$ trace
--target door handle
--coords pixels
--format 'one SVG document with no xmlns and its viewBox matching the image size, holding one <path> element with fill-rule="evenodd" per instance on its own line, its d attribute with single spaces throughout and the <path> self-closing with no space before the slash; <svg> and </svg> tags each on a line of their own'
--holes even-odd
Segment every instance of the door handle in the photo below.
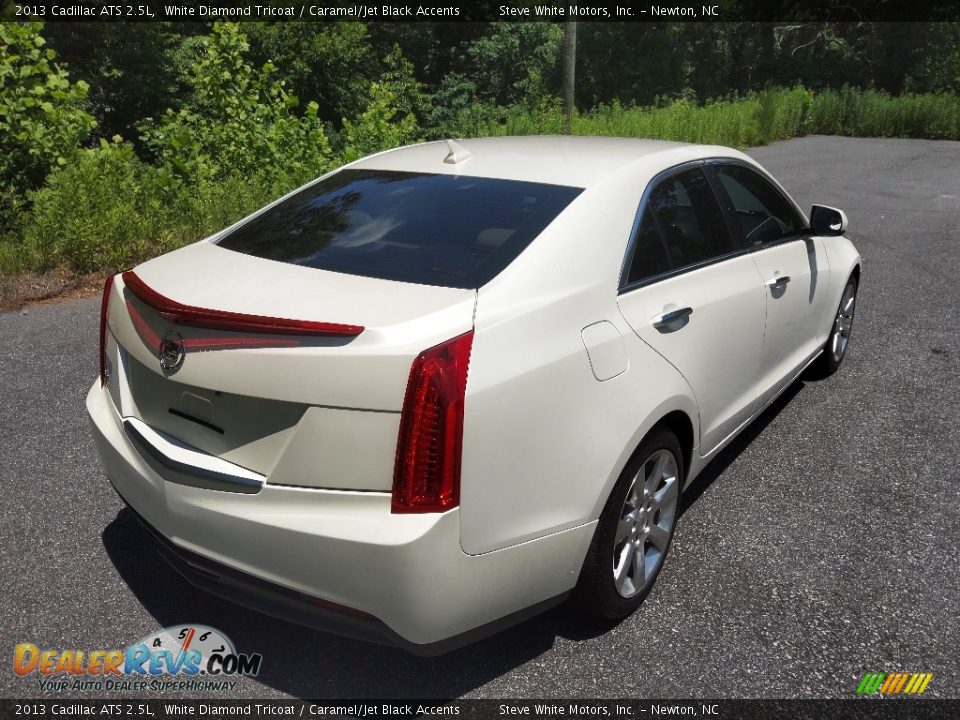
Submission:
<svg viewBox="0 0 960 720">
<path fill-rule="evenodd" d="M 784 275 L 780 275 L 772 278 L 766 281 L 765 286 L 772 288 L 777 287 L 783 285 L 785 285 L 790 282 L 790 276 Z"/>
<path fill-rule="evenodd" d="M 655 316 L 651 321 L 653 327 L 662 332 L 672 332 L 681 329 L 686 323 L 682 325 L 675 325 L 679 321 L 688 318 L 694 310 L 690 307 L 684 307 Z"/>
</svg>

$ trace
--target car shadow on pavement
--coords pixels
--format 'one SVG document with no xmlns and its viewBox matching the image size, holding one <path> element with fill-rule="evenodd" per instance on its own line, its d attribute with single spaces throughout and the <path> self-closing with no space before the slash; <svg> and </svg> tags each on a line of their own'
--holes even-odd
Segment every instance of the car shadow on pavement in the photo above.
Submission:
<svg viewBox="0 0 960 720">
<path fill-rule="evenodd" d="M 806 382 L 802 379 L 798 379 L 789 386 L 726 447 L 722 450 L 683 492 L 681 497 L 680 510 L 681 515 L 696 502 L 711 485 L 729 466 L 765 429 L 803 388 Z"/>
<path fill-rule="evenodd" d="M 155 618 L 160 628 L 189 622 L 215 627 L 232 639 L 239 652 L 263 654 L 264 661 L 257 681 L 278 691 L 301 698 L 448 698 L 460 696 L 549 651 L 558 637 L 576 641 L 597 638 L 617 624 L 591 619 L 565 604 L 500 633 L 443 656 L 428 658 L 415 657 L 401 650 L 348 639 L 296 625 L 248 609 L 195 588 L 158 555 L 156 542 L 128 508 L 123 508 L 103 531 L 102 538 L 108 556 L 140 604 Z M 691 506 L 804 386 L 797 381 L 705 469 L 684 494 L 681 511 Z M 253 698 L 265 695 L 251 686 L 251 680 L 241 680 L 242 691 Z"/>
</svg>

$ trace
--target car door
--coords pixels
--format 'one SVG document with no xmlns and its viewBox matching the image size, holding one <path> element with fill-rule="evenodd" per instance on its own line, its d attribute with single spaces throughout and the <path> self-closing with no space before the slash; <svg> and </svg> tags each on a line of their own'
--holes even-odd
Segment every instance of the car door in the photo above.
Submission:
<svg viewBox="0 0 960 720">
<path fill-rule="evenodd" d="M 618 299 L 621 313 L 634 332 L 682 373 L 696 396 L 700 414 L 700 451 L 705 455 L 748 419 L 756 405 L 755 381 L 762 351 L 765 306 L 764 291 L 757 279 L 754 261 L 732 238 L 722 211 L 701 164 L 684 166 L 654 180 L 642 200 Z"/>
<path fill-rule="evenodd" d="M 765 402 L 799 371 L 821 344 L 817 329 L 825 312 L 829 274 L 825 252 L 821 242 L 811 236 L 804 216 L 790 199 L 771 181 L 757 170 L 743 163 L 711 162 L 708 172 L 714 172 L 721 200 L 735 219 L 733 231 L 741 233 L 740 241 L 749 249 L 764 290 L 766 306 L 766 324 L 758 378 L 761 402 Z"/>
</svg>

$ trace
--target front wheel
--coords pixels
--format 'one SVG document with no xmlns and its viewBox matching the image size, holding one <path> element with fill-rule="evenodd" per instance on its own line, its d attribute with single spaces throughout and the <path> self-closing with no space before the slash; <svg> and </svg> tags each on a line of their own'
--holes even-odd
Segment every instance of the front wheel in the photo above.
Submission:
<svg viewBox="0 0 960 720">
<path fill-rule="evenodd" d="M 816 378 L 825 378 L 835 373 L 840 367 L 846 355 L 852 330 L 858 286 L 857 279 L 852 275 L 846 286 L 839 305 L 830 336 L 824 346 L 820 356 L 811 367 L 811 375 Z"/>
<path fill-rule="evenodd" d="M 649 592 L 662 566 L 672 539 L 677 518 L 681 483 L 684 476 L 683 457 L 677 437 L 666 429 L 653 431 L 641 444 L 618 481 L 602 513 L 584 563 L 574 595 L 576 602 L 589 613 L 606 619 L 620 619 L 634 612 Z"/>
</svg>

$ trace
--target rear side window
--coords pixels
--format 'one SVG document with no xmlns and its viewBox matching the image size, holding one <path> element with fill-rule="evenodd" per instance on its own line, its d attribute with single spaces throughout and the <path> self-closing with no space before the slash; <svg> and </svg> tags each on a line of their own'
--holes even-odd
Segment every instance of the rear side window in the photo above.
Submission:
<svg viewBox="0 0 960 720">
<path fill-rule="evenodd" d="M 464 288 L 479 288 L 508 266 L 581 192 L 580 188 L 505 180 L 445 175 L 369 170 L 343 170 L 299 192 L 225 236 L 218 244 L 222 247 L 263 258 L 337 272 L 413 283 Z"/>
<path fill-rule="evenodd" d="M 756 172 L 743 165 L 714 165 L 718 178 L 731 203 L 733 211 L 742 230 L 747 245 L 753 247 L 795 234 L 804 228 L 804 220 L 794 207 L 773 184 Z"/>
<path fill-rule="evenodd" d="M 644 212 L 633 245 L 633 253 L 628 270 L 626 281 L 627 286 L 670 270 L 670 262 L 665 245 L 654 221 L 651 211 L 648 207 Z"/>
<path fill-rule="evenodd" d="M 678 173 L 660 182 L 653 190 L 648 201 L 648 207 L 663 237 L 672 263 L 676 269 L 710 260 L 732 252 L 733 246 L 722 211 L 706 178 L 700 168 L 693 168 Z"/>
</svg>

